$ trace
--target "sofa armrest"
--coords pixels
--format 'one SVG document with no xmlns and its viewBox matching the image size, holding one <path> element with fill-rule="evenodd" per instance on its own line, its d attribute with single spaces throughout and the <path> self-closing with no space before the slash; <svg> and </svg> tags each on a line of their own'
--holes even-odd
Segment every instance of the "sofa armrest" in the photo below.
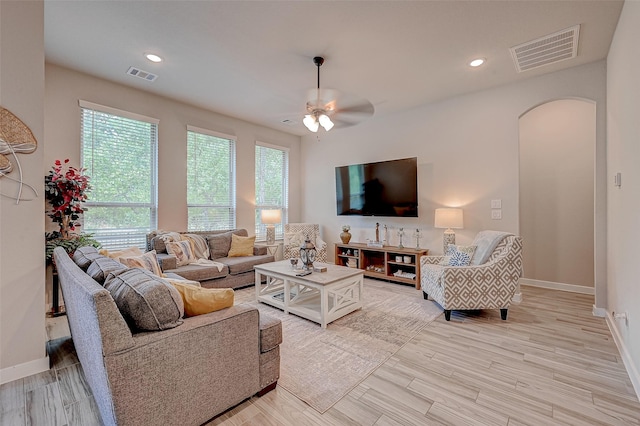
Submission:
<svg viewBox="0 0 640 426">
<path fill-rule="evenodd" d="M 254 394 L 260 390 L 260 372 L 259 311 L 254 307 L 242 304 L 208 314 L 187 318 L 182 325 L 168 330 L 134 334 L 135 347 L 119 353 L 106 356 L 105 361 L 111 385 L 115 410 L 119 424 L 133 424 L 143 419 L 148 424 L 202 424 L 212 417 Z M 169 394 L 180 398 L 167 397 Z"/>
<path fill-rule="evenodd" d="M 267 255 L 268 253 L 268 248 L 265 246 L 254 246 L 253 253 L 253 255 Z"/>
<path fill-rule="evenodd" d="M 173 255 L 166 253 L 159 253 L 155 256 L 157 256 L 158 262 L 162 271 L 177 269 L 177 258 Z"/>
</svg>

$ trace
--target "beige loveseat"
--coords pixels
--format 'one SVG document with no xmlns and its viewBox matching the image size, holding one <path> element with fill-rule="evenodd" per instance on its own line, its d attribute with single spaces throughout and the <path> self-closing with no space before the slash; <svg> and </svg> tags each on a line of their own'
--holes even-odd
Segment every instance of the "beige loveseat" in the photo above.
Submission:
<svg viewBox="0 0 640 426">
<path fill-rule="evenodd" d="M 213 417 L 257 393 L 261 394 L 275 388 L 279 373 L 279 345 L 282 339 L 281 321 L 260 314 L 255 307 L 240 304 L 208 314 L 180 319 L 177 326 L 159 331 L 140 331 L 130 328 L 111 293 L 80 268 L 80 264 L 92 273 L 103 257 L 93 250 L 86 250 L 85 262 L 81 262 L 77 251 L 72 261 L 62 247 L 54 249 L 54 257 L 63 294 L 73 342 L 85 376 L 99 410 L 103 425 L 201 425 Z M 137 272 L 129 269 L 124 272 Z"/>
<path fill-rule="evenodd" d="M 204 266 L 193 264 L 178 266 L 176 257 L 167 253 L 166 246 L 161 233 L 157 231 L 147 234 L 147 250 L 156 250 L 157 257 L 163 272 L 175 273 L 189 280 L 199 281 L 204 288 L 238 288 L 252 285 L 255 280 L 254 265 L 275 261 L 274 256 L 267 254 L 267 247 L 254 247 L 254 255 L 241 257 L 227 257 L 230 247 L 233 234 L 244 237 L 248 236 L 247 229 L 234 229 L 236 230 L 199 231 L 179 232 L 179 234 L 194 234 L 202 236 L 207 242 L 210 252 L 210 259 L 225 265 L 220 269 L 215 266 Z"/>
</svg>

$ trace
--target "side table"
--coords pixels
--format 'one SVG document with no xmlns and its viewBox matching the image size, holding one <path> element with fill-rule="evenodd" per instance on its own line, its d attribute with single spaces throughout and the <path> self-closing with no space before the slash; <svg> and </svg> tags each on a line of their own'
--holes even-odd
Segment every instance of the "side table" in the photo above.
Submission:
<svg viewBox="0 0 640 426">
<path fill-rule="evenodd" d="M 282 259 L 282 243 L 278 243 L 274 244 L 256 244 L 259 246 L 268 248 L 267 249 L 267 253 L 270 255 L 274 256 L 275 261 L 283 260 Z"/>
</svg>

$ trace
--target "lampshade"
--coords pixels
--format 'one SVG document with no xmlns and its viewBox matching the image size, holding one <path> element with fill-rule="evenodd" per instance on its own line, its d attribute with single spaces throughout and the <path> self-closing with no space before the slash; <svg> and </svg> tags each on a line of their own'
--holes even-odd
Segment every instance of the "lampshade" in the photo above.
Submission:
<svg viewBox="0 0 640 426">
<path fill-rule="evenodd" d="M 261 210 L 261 222 L 264 224 L 277 224 L 281 222 L 282 221 L 281 210 L 279 209 L 273 209 L 271 210 Z"/>
<path fill-rule="evenodd" d="M 458 208 L 439 208 L 435 210 L 435 221 L 434 228 L 463 229 L 463 210 Z"/>
</svg>

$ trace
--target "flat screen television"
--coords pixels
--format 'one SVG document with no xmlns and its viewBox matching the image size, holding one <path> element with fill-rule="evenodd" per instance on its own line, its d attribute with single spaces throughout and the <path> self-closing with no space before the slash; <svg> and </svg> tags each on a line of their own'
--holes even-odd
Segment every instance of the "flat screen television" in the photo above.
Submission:
<svg viewBox="0 0 640 426">
<path fill-rule="evenodd" d="M 396 217 L 418 217 L 417 164 L 417 157 L 411 158 L 335 167 L 336 180 L 337 215 L 350 215 Z"/>
</svg>

